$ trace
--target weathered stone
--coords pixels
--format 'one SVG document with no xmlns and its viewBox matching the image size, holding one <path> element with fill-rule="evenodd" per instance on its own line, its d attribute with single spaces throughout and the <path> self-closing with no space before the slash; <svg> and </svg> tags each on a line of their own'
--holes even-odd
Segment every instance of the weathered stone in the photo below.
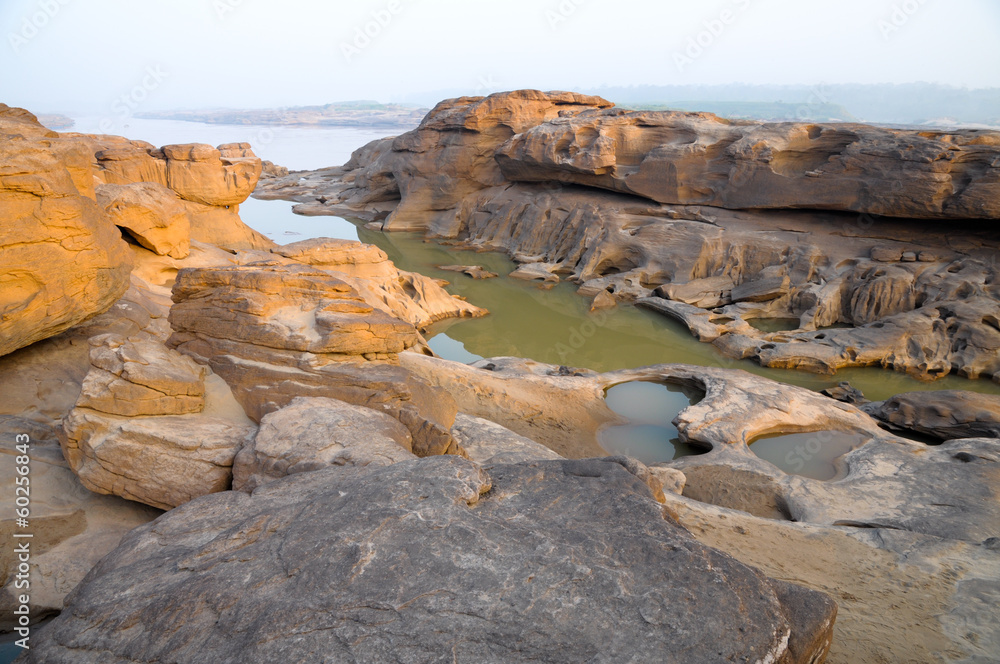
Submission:
<svg viewBox="0 0 1000 664">
<path fill-rule="evenodd" d="M 1000 397 L 964 391 L 952 390 L 948 391 L 923 391 L 898 394 L 885 401 L 868 404 L 863 409 L 874 417 L 885 422 L 892 428 L 910 431 L 944 440 L 963 438 L 987 437 L 1000 438 Z"/>
<path fill-rule="evenodd" d="M 438 265 L 437 269 L 448 271 L 461 272 L 474 279 L 489 279 L 499 277 L 497 273 L 486 270 L 478 265 Z"/>
<path fill-rule="evenodd" d="M 254 431 L 254 427 L 215 417 L 192 415 L 124 418 L 76 407 L 63 423 L 62 448 L 67 461 L 86 488 L 98 493 L 115 495 L 163 509 L 170 509 L 202 495 L 230 489 L 233 461 L 238 451 Z"/>
<path fill-rule="evenodd" d="M 109 308 L 128 289 L 131 256 L 118 230 L 104 218 L 94 199 L 93 174 L 87 147 L 71 140 L 52 137 L 25 112 L 4 106 L 1 110 L 5 131 L 23 131 L 27 134 L 12 134 L 0 143 L 0 266 L 0 356 L 61 332 Z"/>
<path fill-rule="evenodd" d="M 713 308 L 732 303 L 731 295 L 734 285 L 732 278 L 726 275 L 701 279 L 695 279 L 682 284 L 670 283 L 658 287 L 653 291 L 656 296 L 681 302 L 703 308 Z"/>
<path fill-rule="evenodd" d="M 250 493 L 260 486 L 285 476 L 335 466 L 359 467 L 387 465 L 416 458 L 412 453 L 410 433 L 398 420 L 378 411 L 327 398 L 296 398 L 288 406 L 265 416 L 253 441 L 246 444 L 237 455 L 233 468 L 233 489 Z"/>
<path fill-rule="evenodd" d="M 640 195 L 661 203 L 714 206 L 733 209 L 810 208 L 915 218 L 988 219 L 1000 217 L 999 178 L 993 161 L 1000 151 L 1000 133 L 971 130 L 933 132 L 884 128 L 859 124 L 758 123 L 725 120 L 706 113 L 626 111 L 607 109 L 547 121 L 515 135 L 495 153 L 504 176 L 510 181 L 550 181 L 580 184 Z M 965 164 L 982 160 L 984 167 L 973 172 Z"/>
<path fill-rule="evenodd" d="M 167 657 L 190 662 L 299 660 L 305 658 L 376 661 L 403 655 L 417 662 L 446 657 L 483 663 L 527 658 L 551 661 L 654 661 L 714 662 L 746 658 L 753 661 L 821 662 L 829 645 L 836 606 L 822 593 L 794 590 L 694 541 L 688 533 L 663 516 L 644 483 L 619 464 L 608 460 L 537 462 L 531 465 L 495 465 L 488 473 L 468 460 L 443 457 L 401 463 L 375 470 L 330 469 L 283 479 L 249 496 L 235 492 L 201 499 L 160 518 L 154 526 L 137 529 L 87 577 L 65 611 L 33 639 L 27 662 L 113 663 Z M 145 627 L 141 636 L 121 628 L 128 617 L 140 616 Z M 734 615 L 740 616 L 740 630 L 729 629 Z"/>
<path fill-rule="evenodd" d="M 160 255 L 167 255 L 180 259 L 185 258 L 190 252 L 190 224 L 186 210 L 174 192 L 156 183 L 141 182 L 127 185 L 106 184 L 96 187 L 97 200 L 109 220 L 115 225 L 125 230 L 142 246 Z"/>
<path fill-rule="evenodd" d="M 170 321 L 175 332 L 169 343 L 202 364 L 207 364 L 231 386 L 235 395 L 250 417 L 259 422 L 265 415 L 286 406 L 297 396 L 328 397 L 381 410 L 398 419 L 412 434 L 414 452 L 419 456 L 460 452 L 449 432 L 457 411 L 449 396 L 396 364 L 399 352 L 416 344 L 420 337 L 412 326 L 370 306 L 346 282 L 320 270 L 299 264 L 258 263 L 228 268 L 180 270 L 174 288 Z"/>
<path fill-rule="evenodd" d="M 489 420 L 460 413 L 456 417 L 452 432 L 456 441 L 467 453 L 470 459 L 483 464 L 512 463 L 540 460 L 551 460 L 564 458 L 547 447 L 530 439 L 515 433 L 509 429 Z"/>
<path fill-rule="evenodd" d="M 763 302 L 784 296 L 789 292 L 790 280 L 788 276 L 784 276 L 767 278 L 744 283 L 733 287 L 731 291 L 731 299 L 735 302 Z"/>
<path fill-rule="evenodd" d="M 398 270 L 383 251 L 376 246 L 354 241 L 323 238 L 316 238 L 271 249 L 274 254 L 327 271 L 348 282 L 372 306 L 422 329 L 440 320 L 456 317 L 480 317 L 488 312 L 450 294 L 433 279 L 416 273 Z"/>
<path fill-rule="evenodd" d="M 102 557 L 116 547 L 127 532 L 156 518 L 161 511 L 113 496 L 100 495 L 87 490 L 67 467 L 57 440 L 55 430 L 28 419 L 0 415 L 0 487 L 10 498 L 11 509 L 0 522 L 0 539 L 8 543 L 0 552 L 0 631 L 12 631 L 17 625 L 18 616 L 13 612 L 23 603 L 17 600 L 27 591 L 15 576 L 18 564 L 15 544 L 27 540 L 30 545 L 30 619 L 32 623 L 62 611 L 64 598 Z M 24 455 L 17 447 L 17 441 L 27 441 L 30 470 L 30 527 L 26 529 L 17 525 L 13 509 L 17 480 L 15 457 Z M 14 533 L 31 534 L 32 538 L 16 539 Z"/>
<path fill-rule="evenodd" d="M 205 406 L 205 381 L 206 369 L 187 357 L 165 347 L 157 340 L 151 338 L 131 340 L 113 333 L 90 338 L 90 362 L 92 366 L 83 383 L 82 390 L 77 406 L 99 411 L 108 414 L 129 417 L 159 415 L 176 415 L 201 412 Z"/>
<path fill-rule="evenodd" d="M 896 247 L 879 245 L 872 248 L 871 251 L 870 256 L 872 260 L 882 262 L 898 262 L 901 260 L 903 253 L 903 249 Z"/>
</svg>

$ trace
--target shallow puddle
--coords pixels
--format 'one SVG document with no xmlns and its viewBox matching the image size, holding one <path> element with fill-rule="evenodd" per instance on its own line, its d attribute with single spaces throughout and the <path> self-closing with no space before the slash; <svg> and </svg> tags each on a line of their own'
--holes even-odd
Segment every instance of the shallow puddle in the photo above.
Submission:
<svg viewBox="0 0 1000 664">
<path fill-rule="evenodd" d="M 768 435 L 753 441 L 750 448 L 757 456 L 773 464 L 787 474 L 793 474 L 824 481 L 834 479 L 837 475 L 837 470 L 834 464 L 835 460 L 868 441 L 869 437 L 865 435 L 841 431 L 817 431 L 801 433 Z"/>
<path fill-rule="evenodd" d="M 705 449 L 696 448 L 680 441 L 678 432 L 672 421 L 680 411 L 699 401 L 702 395 L 676 385 L 636 381 L 613 386 L 607 390 L 605 398 L 608 407 L 619 415 L 630 420 L 629 424 L 610 427 L 598 432 L 598 443 L 610 454 L 625 454 L 647 464 L 666 462 L 679 457 L 705 453 Z"/>
</svg>

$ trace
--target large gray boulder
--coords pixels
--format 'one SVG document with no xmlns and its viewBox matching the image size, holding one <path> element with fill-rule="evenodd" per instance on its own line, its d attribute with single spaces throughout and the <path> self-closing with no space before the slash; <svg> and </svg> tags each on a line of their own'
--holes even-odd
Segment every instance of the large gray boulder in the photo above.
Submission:
<svg viewBox="0 0 1000 664">
<path fill-rule="evenodd" d="M 142 661 L 173 661 L 191 664 L 298 662 L 512 662 L 819 662 L 829 647 L 836 607 L 826 595 L 776 581 L 698 542 L 664 513 L 646 484 L 616 460 L 552 461 L 493 466 L 488 473 L 472 461 L 448 454 L 375 469 L 326 469 L 277 480 L 251 494 L 229 492 L 197 499 L 130 533 L 116 550 L 101 561 L 67 601 L 67 610 L 37 634 L 22 661 L 32 663 L 109 664 Z"/>
</svg>

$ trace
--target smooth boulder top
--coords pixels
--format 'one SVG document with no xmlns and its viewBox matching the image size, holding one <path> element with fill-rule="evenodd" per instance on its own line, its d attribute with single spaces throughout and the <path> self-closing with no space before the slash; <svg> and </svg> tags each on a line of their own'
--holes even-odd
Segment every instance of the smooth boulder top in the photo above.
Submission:
<svg viewBox="0 0 1000 664">
<path fill-rule="evenodd" d="M 328 469 L 277 480 L 250 496 L 233 491 L 196 500 L 129 534 L 68 598 L 66 610 L 37 635 L 23 661 L 34 663 L 110 664 L 139 661 L 234 662 L 317 661 L 618 662 L 821 661 L 829 645 L 836 608 L 827 596 L 776 581 L 696 541 L 665 514 L 645 483 L 614 458 L 492 466 L 488 473 L 470 460 L 444 455 L 376 469 Z"/>
</svg>

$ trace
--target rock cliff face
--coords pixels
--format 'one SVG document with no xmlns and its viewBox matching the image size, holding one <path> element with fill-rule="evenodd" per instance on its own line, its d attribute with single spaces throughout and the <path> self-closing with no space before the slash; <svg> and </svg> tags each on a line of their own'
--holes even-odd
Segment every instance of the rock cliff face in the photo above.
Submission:
<svg viewBox="0 0 1000 664">
<path fill-rule="evenodd" d="M 525 91 L 442 102 L 416 130 L 360 148 L 345 166 L 267 182 L 256 195 L 300 200 L 296 211 L 308 214 L 351 214 L 376 220 L 387 230 L 421 230 L 471 248 L 504 251 L 524 265 L 512 276 L 575 281 L 598 308 L 630 300 L 684 321 L 696 336 L 734 357 L 754 359 L 763 365 L 832 373 L 843 367 L 879 365 L 930 380 L 954 372 L 971 377 L 1000 377 L 1000 318 L 999 231 L 983 220 L 1000 218 L 1000 133 L 984 131 L 924 132 L 855 125 L 732 123 L 707 114 L 623 112 L 598 99 Z M 799 319 L 798 331 L 765 334 L 749 322 L 767 318 Z"/>
<path fill-rule="evenodd" d="M 516 135 L 495 152 L 496 160 L 507 180 L 574 183 L 637 195 L 660 203 L 742 209 L 810 208 L 924 219 L 1000 219 L 1000 134 L 973 130 L 950 132 L 889 129 L 859 124 L 830 124 L 733 122 L 708 114 L 665 112 L 631 112 L 609 109 L 551 120 Z"/>
</svg>

